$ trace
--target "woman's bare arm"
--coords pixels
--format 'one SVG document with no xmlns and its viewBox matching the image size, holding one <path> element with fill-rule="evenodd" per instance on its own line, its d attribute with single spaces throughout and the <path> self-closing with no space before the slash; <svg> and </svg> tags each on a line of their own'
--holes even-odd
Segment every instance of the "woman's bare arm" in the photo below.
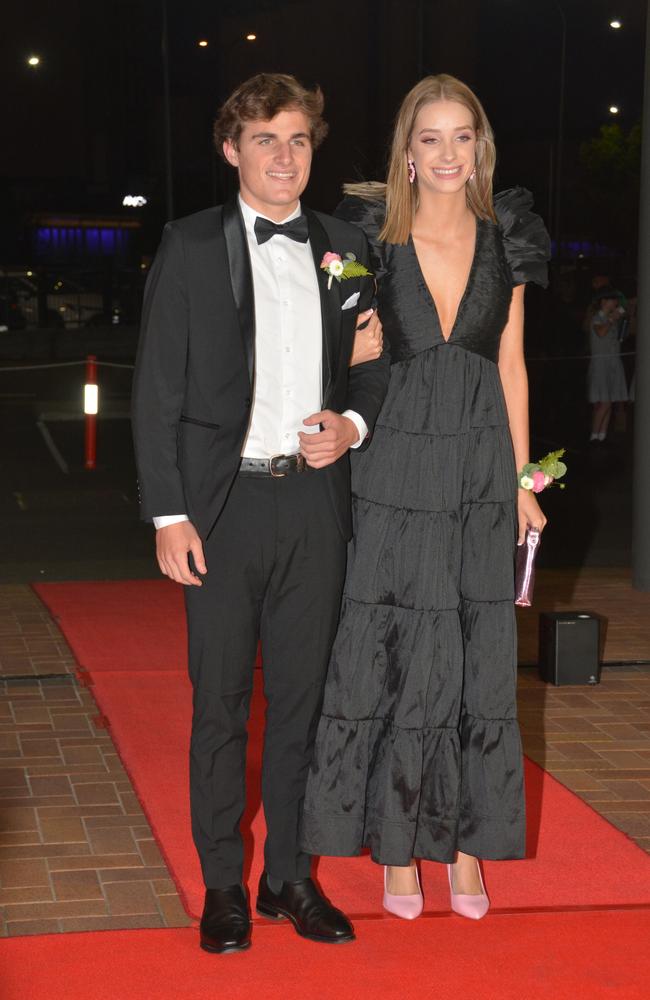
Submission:
<svg viewBox="0 0 650 1000">
<path fill-rule="evenodd" d="M 501 381 L 505 397 L 517 468 L 519 470 L 529 462 L 528 380 L 524 357 L 524 285 L 518 285 L 513 290 L 508 321 L 501 338 L 498 364 Z"/>
<path fill-rule="evenodd" d="M 517 470 L 518 472 L 530 461 L 529 443 L 528 382 L 524 356 L 524 285 L 513 288 L 508 322 L 502 334 L 498 362 L 499 372 L 504 393 Z M 533 492 L 518 488 L 518 544 L 523 543 L 527 527 L 545 528 L 546 519 Z"/>
</svg>

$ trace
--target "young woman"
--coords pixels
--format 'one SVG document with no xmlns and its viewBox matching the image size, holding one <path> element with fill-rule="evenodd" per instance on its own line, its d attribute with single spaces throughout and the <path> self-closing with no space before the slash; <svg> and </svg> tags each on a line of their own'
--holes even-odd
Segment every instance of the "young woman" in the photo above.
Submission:
<svg viewBox="0 0 650 1000">
<path fill-rule="evenodd" d="M 549 241 L 541 220 L 530 211 L 531 197 L 522 188 L 491 198 L 495 151 L 490 125 L 476 96 L 457 79 L 444 75 L 424 79 L 405 97 L 396 122 L 387 183 L 354 186 L 339 213 L 364 228 L 373 249 L 379 312 L 392 357 L 391 384 L 369 448 L 353 459 L 354 540 L 350 543 L 345 591 L 305 803 L 302 845 L 314 854 L 355 855 L 368 845 L 374 860 L 385 866 L 384 907 L 399 916 L 413 918 L 423 909 L 416 858 L 448 862 L 453 908 L 476 919 L 489 908 L 477 859 L 520 858 L 524 853 L 524 809 L 521 747 L 516 715 L 516 643 L 514 609 L 514 550 L 530 525 L 542 529 L 546 520 L 533 494 L 517 488 L 517 472 L 529 460 L 527 382 L 523 353 L 524 282 L 545 284 Z"/>
<path fill-rule="evenodd" d="M 593 404 L 592 427 L 590 440 L 600 442 L 606 439 L 613 403 L 626 401 L 628 397 L 627 386 L 623 364 L 620 355 L 619 326 L 626 312 L 621 304 L 621 296 L 614 288 L 606 287 L 599 294 L 595 304 L 596 308 L 589 324 L 591 358 L 588 370 L 588 389 L 589 401 Z"/>
</svg>

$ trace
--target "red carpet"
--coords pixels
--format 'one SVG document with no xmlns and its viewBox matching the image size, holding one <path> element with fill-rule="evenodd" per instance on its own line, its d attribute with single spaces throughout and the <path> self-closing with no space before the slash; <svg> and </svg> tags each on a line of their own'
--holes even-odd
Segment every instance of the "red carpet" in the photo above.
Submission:
<svg viewBox="0 0 650 1000">
<path fill-rule="evenodd" d="M 650 914 L 646 912 L 603 912 L 495 916 L 475 924 L 458 918 L 421 918 L 411 924 L 401 921 L 365 921 L 355 944 L 333 947 L 316 945 L 299 939 L 287 926 L 256 926 L 252 950 L 238 955 L 208 956 L 197 948 L 195 930 L 110 932 L 9 939 L 2 942 L 2 1000 L 251 1000 L 254 996 L 271 1000 L 533 1000 L 647 1000 L 650 975 Z"/>
<path fill-rule="evenodd" d="M 474 1000 L 573 1000 L 577 998 L 646 998 L 650 961 L 647 945 L 650 922 L 650 859 L 638 847 L 538 767 L 527 764 L 529 848 L 527 861 L 485 865 L 493 907 L 490 918 L 477 924 L 450 916 L 444 868 L 425 863 L 426 915 L 412 925 L 381 915 L 379 870 L 366 858 L 321 860 L 317 874 L 330 895 L 357 920 L 358 943 L 334 949 L 303 943 L 285 926 L 256 921 L 254 949 L 247 954 L 216 959 L 198 952 L 195 931 L 119 932 L 38 938 L 39 965 L 32 974 L 32 992 L 25 992 L 24 967 L 34 943 L 27 940 L 11 940 L 2 945 L 9 971 L 2 999 L 67 1000 L 203 998 L 210 989 L 222 1000 L 239 1000 L 260 992 L 271 998 L 374 997 L 470 997 Z M 41 584 L 34 587 L 58 621 L 82 666 L 91 673 L 94 693 L 192 914 L 200 912 L 202 887 L 190 835 L 187 802 L 187 750 L 191 692 L 185 676 L 184 631 L 180 590 L 165 581 L 127 584 Z M 260 868 L 263 821 L 259 808 L 259 739 L 263 705 L 259 674 L 252 715 L 249 776 L 250 806 L 245 824 L 252 863 L 249 881 L 252 889 Z"/>
<path fill-rule="evenodd" d="M 189 828 L 187 781 L 187 748 L 190 714 L 190 689 L 175 633 L 184 634 L 180 588 L 166 581 L 142 581 L 127 583 L 80 583 L 40 584 L 34 587 L 58 621 L 79 661 L 92 674 L 94 695 L 110 723 L 111 731 L 189 909 L 195 917 L 201 911 L 203 890 Z M 489 889 L 496 909 L 517 909 L 650 903 L 650 859 L 637 846 L 536 765 L 527 762 L 528 860 L 485 865 Z M 380 914 L 380 874 L 367 857 L 352 859 L 322 859 L 317 872 L 322 883 L 342 907 L 355 915 Z M 264 825 L 259 805 L 260 723 L 264 712 L 259 673 L 252 714 L 249 776 L 250 806 L 244 823 L 252 859 L 251 886 L 259 876 Z M 424 864 L 427 912 L 448 912 L 448 894 L 442 865 Z M 138 667 L 138 650 L 146 661 L 143 669 Z"/>
<path fill-rule="evenodd" d="M 491 896 L 498 908 L 563 906 L 650 902 L 650 860 L 638 847 L 537 766 L 527 762 L 530 861 L 485 864 Z M 200 913 L 203 889 L 189 831 L 186 751 L 190 717 L 190 687 L 183 674 L 145 672 L 134 674 L 99 672 L 92 690 L 111 725 L 111 731 L 193 915 Z M 367 857 L 352 859 L 321 859 L 318 870 L 319 878 L 343 908 L 355 914 L 380 913 L 380 873 Z M 244 823 L 255 843 L 251 877 L 254 881 L 259 876 L 264 825 L 259 803 L 260 722 L 264 703 L 258 684 L 253 706 L 248 777 L 251 807 Z M 445 870 L 439 865 L 423 864 L 428 910 L 445 911 L 449 908 Z M 630 871 L 644 869 L 646 880 L 630 879 Z M 576 865 L 575 858 L 582 858 L 583 865 Z"/>
<path fill-rule="evenodd" d="M 88 583 L 33 584 L 33 588 L 60 624 L 80 666 L 93 671 L 184 670 L 187 662 L 187 637 L 181 587 L 162 578 L 158 580 Z"/>
<path fill-rule="evenodd" d="M 90 583 L 33 584 L 33 588 L 46 605 L 55 619 L 75 624 L 66 635 L 80 667 L 95 671 L 185 670 L 187 661 L 187 636 L 182 588 L 167 579 Z"/>
</svg>

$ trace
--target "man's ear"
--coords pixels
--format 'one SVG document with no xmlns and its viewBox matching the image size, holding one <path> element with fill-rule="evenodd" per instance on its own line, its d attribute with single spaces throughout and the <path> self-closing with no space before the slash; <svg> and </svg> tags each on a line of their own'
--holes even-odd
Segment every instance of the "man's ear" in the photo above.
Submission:
<svg viewBox="0 0 650 1000">
<path fill-rule="evenodd" d="M 239 153 L 237 148 L 230 139 L 226 139 L 224 142 L 222 147 L 224 156 L 229 164 L 235 167 L 239 167 Z"/>
</svg>

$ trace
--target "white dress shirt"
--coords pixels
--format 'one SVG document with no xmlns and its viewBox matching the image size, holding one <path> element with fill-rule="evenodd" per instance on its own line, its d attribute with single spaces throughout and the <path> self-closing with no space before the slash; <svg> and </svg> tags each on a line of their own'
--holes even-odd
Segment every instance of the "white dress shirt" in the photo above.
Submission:
<svg viewBox="0 0 650 1000">
<path fill-rule="evenodd" d="M 322 409 L 322 324 L 320 295 L 310 242 L 304 243 L 276 234 L 260 246 L 257 241 L 253 225 L 259 214 L 239 197 L 239 203 L 243 216 L 251 263 L 255 305 L 255 378 L 249 426 L 242 452 L 244 458 L 266 458 L 282 454 L 294 454 L 301 450 L 297 432 L 318 433 L 320 426 L 306 427 L 303 423 L 305 418 Z M 357 427 L 359 438 L 353 448 L 359 447 L 369 431 L 362 417 L 354 411 L 346 410 L 343 415 L 350 418 Z M 156 529 L 187 519 L 187 515 L 178 513 L 153 518 Z M 291 221 L 302 213 L 300 205 L 281 222 Z"/>
<path fill-rule="evenodd" d="M 278 454 L 296 454 L 300 448 L 298 431 L 319 432 L 319 427 L 303 427 L 303 419 L 321 410 L 322 380 L 322 323 L 320 297 L 310 242 L 300 243 L 288 237 L 275 235 L 261 245 L 257 243 L 254 226 L 258 214 L 239 198 L 243 216 L 252 268 L 255 306 L 255 380 L 250 423 L 242 454 L 246 458 L 266 458 Z M 283 221 L 288 222 L 302 214 L 299 206 Z"/>
</svg>

